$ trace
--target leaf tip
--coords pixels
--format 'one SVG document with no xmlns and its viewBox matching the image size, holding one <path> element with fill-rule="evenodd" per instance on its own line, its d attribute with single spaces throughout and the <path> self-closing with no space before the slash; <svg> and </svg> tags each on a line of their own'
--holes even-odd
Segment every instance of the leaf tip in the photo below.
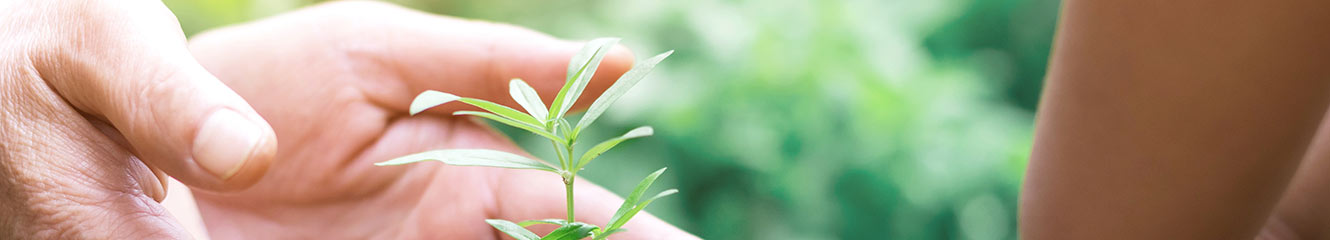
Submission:
<svg viewBox="0 0 1330 240">
<path fill-rule="evenodd" d="M 427 90 L 416 96 L 410 106 L 409 111 L 411 115 L 415 115 L 428 109 L 445 103 L 460 99 L 461 98 L 452 94 L 431 90 Z"/>
<path fill-rule="evenodd" d="M 404 157 L 400 157 L 379 162 L 373 163 L 373 165 L 378 166 L 386 166 L 401 165 L 409 161 L 404 160 L 406 159 L 404 158 L 408 156 L 402 156 Z"/>
<path fill-rule="evenodd" d="M 373 164 L 373 165 L 378 166 L 390 166 L 401 165 L 413 162 L 411 160 L 399 157 L 399 158 L 392 159 L 385 161 L 374 163 Z"/>
<path fill-rule="evenodd" d="M 626 136 L 639 137 L 650 136 L 654 134 L 654 128 L 650 126 L 643 126 L 630 130 L 626 135 L 625 133 Z"/>
<path fill-rule="evenodd" d="M 661 196 L 667 195 L 671 195 L 679 192 L 679 190 L 677 189 L 668 189 L 664 191 L 663 191 L 657 195 L 663 195 Z"/>
<path fill-rule="evenodd" d="M 519 86 L 526 85 L 530 86 L 529 85 L 525 83 L 525 81 L 520 78 L 514 78 L 510 79 L 510 90 L 513 89 L 519 89 Z"/>
<path fill-rule="evenodd" d="M 676 50 L 670 50 L 663 53 L 659 54 L 654 58 L 662 58 L 662 59 L 672 55 L 675 51 Z"/>
</svg>

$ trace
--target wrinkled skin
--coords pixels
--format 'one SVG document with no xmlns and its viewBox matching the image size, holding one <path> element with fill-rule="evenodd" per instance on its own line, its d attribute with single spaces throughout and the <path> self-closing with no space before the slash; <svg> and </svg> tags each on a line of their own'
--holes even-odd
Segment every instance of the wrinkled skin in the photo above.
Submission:
<svg viewBox="0 0 1330 240">
<path fill-rule="evenodd" d="M 198 189 L 219 192 L 233 191 L 253 185 L 265 171 L 277 148 L 273 131 L 243 99 L 206 71 L 190 54 L 183 34 L 173 15 L 160 1 L 138 0 L 111 1 L 95 0 L 0 0 L 0 94 L 0 239 L 180 239 L 189 237 L 158 202 L 165 197 L 165 176 L 171 176 Z"/>
<path fill-rule="evenodd" d="M 320 5 L 257 22 L 204 33 L 192 40 L 190 48 L 203 65 L 249 101 L 271 123 L 282 145 L 268 174 L 253 187 L 238 193 L 217 193 L 204 190 L 194 191 L 210 234 L 214 239 L 287 238 L 341 239 L 507 239 L 484 222 L 488 217 L 515 221 L 564 217 L 564 191 L 558 175 L 540 171 L 448 166 L 435 162 L 376 168 L 373 163 L 416 152 L 444 148 L 486 148 L 526 154 L 480 120 L 448 115 L 464 107 L 452 103 L 416 116 L 407 116 L 406 109 L 414 95 L 428 89 L 486 99 L 517 108 L 508 94 L 508 79 L 521 77 L 532 84 L 548 104 L 562 84 L 568 59 L 580 48 L 581 43 L 561 41 L 542 34 L 511 26 L 441 17 L 374 2 L 341 2 Z M 623 200 L 598 186 L 579 180 L 576 185 L 577 219 L 602 226 Z M 613 236 L 622 239 L 696 239 L 648 214 L 640 214 L 624 227 L 631 230 Z M 584 107 L 632 65 L 632 54 L 620 46 L 608 56 L 579 105 Z M 552 225 L 536 228 L 538 234 L 553 230 Z"/>
</svg>

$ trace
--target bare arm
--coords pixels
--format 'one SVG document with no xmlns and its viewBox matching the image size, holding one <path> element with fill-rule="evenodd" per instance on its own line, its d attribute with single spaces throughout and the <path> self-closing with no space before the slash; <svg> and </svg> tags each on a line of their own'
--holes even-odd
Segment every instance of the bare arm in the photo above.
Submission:
<svg viewBox="0 0 1330 240">
<path fill-rule="evenodd" d="M 1064 3 L 1063 14 L 1036 128 L 1036 140 L 1021 200 L 1021 234 L 1024 239 L 1250 239 L 1259 232 L 1298 165 L 1325 112 L 1330 85 L 1330 2 L 1315 0 L 1236 1 L 1175 0 L 1171 1 L 1121 0 L 1071 0 Z"/>
<path fill-rule="evenodd" d="M 1297 172 L 1293 181 L 1283 196 L 1258 239 L 1266 240 L 1289 239 L 1320 240 L 1330 240 L 1330 117 L 1322 120 L 1321 127 Z"/>
</svg>

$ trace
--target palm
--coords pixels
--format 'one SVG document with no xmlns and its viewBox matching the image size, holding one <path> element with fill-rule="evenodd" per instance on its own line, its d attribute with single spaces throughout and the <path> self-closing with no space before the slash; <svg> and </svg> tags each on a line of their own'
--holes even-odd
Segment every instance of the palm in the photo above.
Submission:
<svg viewBox="0 0 1330 240">
<path fill-rule="evenodd" d="M 488 218 L 523 219 L 556 218 L 563 216 L 563 191 L 556 175 L 533 171 L 447 166 L 435 163 L 376 168 L 372 163 L 420 151 L 444 148 L 483 148 L 522 153 L 514 144 L 481 122 L 439 114 L 407 117 L 405 109 L 412 96 L 427 88 L 496 100 L 507 93 L 500 86 L 513 77 L 525 78 L 544 93 L 558 89 L 565 61 L 577 45 L 557 51 L 532 52 L 533 46 L 516 46 L 510 50 L 493 50 L 495 43 L 467 37 L 467 31 L 476 31 L 478 23 L 446 19 L 384 6 L 357 6 L 370 2 L 320 7 L 245 26 L 207 34 L 193 40 L 191 48 L 206 67 L 253 104 L 274 127 L 280 144 L 278 155 L 265 177 L 252 188 L 232 193 L 195 192 L 211 234 L 216 237 L 252 236 L 258 233 L 286 237 L 331 236 L 353 239 L 400 237 L 413 238 L 486 239 L 500 236 L 481 220 Z M 578 199 L 580 220 L 594 223 L 607 220 L 621 199 L 588 183 L 579 183 Z M 636 220 L 624 237 L 637 238 L 682 233 L 649 215 Z M 600 73 L 620 74 L 628 65 L 621 55 L 617 64 L 609 61 Z M 340 21 L 327 13 L 346 13 L 395 15 L 381 18 L 342 17 Z M 427 45 L 399 33 L 421 31 L 414 37 L 439 38 Z M 517 56 L 518 64 L 494 63 L 504 54 Z M 456 30 L 416 29 L 417 20 L 430 22 L 430 27 Z M 517 31 L 507 35 L 546 37 L 531 32 Z M 512 27 L 486 25 L 501 31 L 515 31 Z M 602 91 L 607 81 L 597 77 L 600 87 L 591 87 Z M 582 98 L 594 97 L 599 92 L 592 90 Z M 405 19 L 415 24 L 399 24 Z M 363 19 L 387 19 L 369 22 Z"/>
</svg>

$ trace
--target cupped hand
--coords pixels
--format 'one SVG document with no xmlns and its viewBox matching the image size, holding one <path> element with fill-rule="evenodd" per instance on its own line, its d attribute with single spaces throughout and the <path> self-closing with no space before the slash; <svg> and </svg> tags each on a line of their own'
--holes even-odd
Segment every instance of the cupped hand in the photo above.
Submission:
<svg viewBox="0 0 1330 240">
<path fill-rule="evenodd" d="M 178 23 L 162 2 L 142 0 L 110 1 L 0 1 L 0 94 L 0 239 L 110 239 L 189 238 L 158 202 L 166 195 L 165 173 L 204 191 L 226 191 L 240 189 L 255 183 L 264 172 L 276 151 L 276 138 L 270 127 L 245 101 L 210 74 L 190 55 Z"/>
<path fill-rule="evenodd" d="M 494 239 L 507 238 L 482 221 L 491 217 L 516 221 L 564 217 L 564 193 L 559 176 L 541 171 L 448 166 L 435 162 L 378 168 L 371 164 L 420 151 L 449 148 L 483 148 L 526 154 L 511 142 L 479 120 L 448 115 L 462 105 L 445 105 L 418 116 L 406 115 L 412 97 L 426 90 L 439 90 L 463 96 L 482 98 L 516 107 L 516 103 L 508 97 L 508 79 L 524 78 L 549 102 L 561 86 L 568 60 L 582 44 L 563 41 L 526 29 L 500 24 L 441 17 L 376 2 L 339 2 L 316 6 L 252 23 L 204 33 L 191 41 L 191 49 L 205 66 L 252 103 L 273 125 L 282 146 L 267 176 L 250 189 L 234 193 L 194 192 L 209 232 L 215 239 L 249 239 L 257 236 L 276 239 Z M 587 182 L 577 182 L 577 220 L 604 226 L 622 200 L 604 189 Z M 631 239 L 689 239 L 696 238 L 648 214 L 635 217 L 616 238 Z M 609 54 L 579 103 L 585 106 L 631 65 L 633 55 L 621 46 Z"/>
</svg>

